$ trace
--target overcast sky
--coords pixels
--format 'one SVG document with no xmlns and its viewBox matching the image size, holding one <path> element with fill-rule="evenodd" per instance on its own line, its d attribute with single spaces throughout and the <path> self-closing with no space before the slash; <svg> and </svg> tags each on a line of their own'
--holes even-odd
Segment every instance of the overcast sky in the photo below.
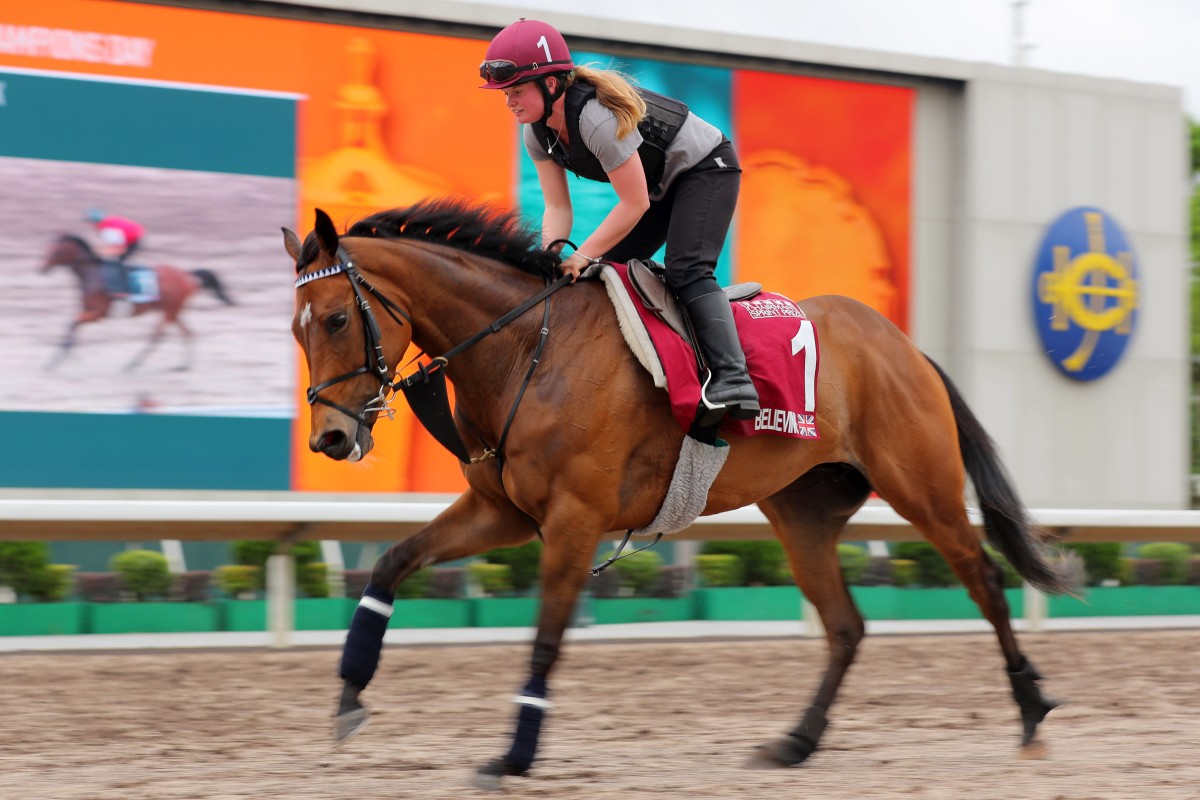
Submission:
<svg viewBox="0 0 1200 800">
<path fill-rule="evenodd" d="M 580 13 L 614 18 L 836 45 L 975 61 L 1012 64 L 1014 59 L 1014 0 L 605 0 L 589 4 Z M 1039 69 L 1122 78 L 1184 87 L 1185 109 L 1200 120 L 1200 0 L 1026 0 L 1022 14 L 1026 65 Z M 533 17 L 539 10 L 551 20 L 555 9 L 576 11 L 561 0 L 521 0 Z"/>
</svg>

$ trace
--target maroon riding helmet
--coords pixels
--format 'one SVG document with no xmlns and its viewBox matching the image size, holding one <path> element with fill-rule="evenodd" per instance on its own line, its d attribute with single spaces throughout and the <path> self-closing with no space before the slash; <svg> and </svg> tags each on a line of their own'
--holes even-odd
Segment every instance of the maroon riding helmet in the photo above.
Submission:
<svg viewBox="0 0 1200 800">
<path fill-rule="evenodd" d="M 545 22 L 522 18 L 500 31 L 491 41 L 479 69 L 479 76 L 487 82 L 479 88 L 501 89 L 522 83 L 536 81 L 541 88 L 546 106 L 542 122 L 549 118 L 552 104 L 566 90 L 565 81 L 560 78 L 553 94 L 547 89 L 545 76 L 569 73 L 575 66 L 565 41 L 557 29 Z"/>
</svg>

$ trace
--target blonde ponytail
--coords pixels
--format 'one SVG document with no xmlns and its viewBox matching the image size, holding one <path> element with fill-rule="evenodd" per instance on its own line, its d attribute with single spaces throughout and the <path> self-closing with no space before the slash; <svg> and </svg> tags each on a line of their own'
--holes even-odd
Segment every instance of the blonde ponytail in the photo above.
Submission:
<svg viewBox="0 0 1200 800">
<path fill-rule="evenodd" d="M 575 67 L 571 77 L 568 81 L 568 86 L 576 80 L 580 80 L 595 87 L 597 100 L 613 112 L 617 120 L 617 138 L 623 138 L 633 131 L 645 116 L 647 110 L 645 102 L 637 92 L 630 78 L 619 71 L 596 68 L 589 64 Z"/>
</svg>

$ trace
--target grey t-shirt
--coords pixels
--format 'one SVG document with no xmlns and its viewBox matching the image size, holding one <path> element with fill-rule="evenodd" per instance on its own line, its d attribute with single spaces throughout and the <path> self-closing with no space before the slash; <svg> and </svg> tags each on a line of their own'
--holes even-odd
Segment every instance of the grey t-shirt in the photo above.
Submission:
<svg viewBox="0 0 1200 800">
<path fill-rule="evenodd" d="M 594 98 L 585 104 L 580 114 L 579 127 L 581 137 L 588 150 L 594 154 L 606 172 L 611 172 L 620 166 L 637 151 L 644 139 L 636 128 L 622 139 L 616 137 L 617 123 L 615 114 Z M 689 111 L 677 134 L 667 149 L 661 187 L 648 187 L 651 200 L 659 200 L 677 177 L 698 163 L 722 142 L 723 136 L 720 130 Z M 544 142 L 539 142 L 531 125 L 524 125 L 523 144 L 534 161 L 552 161 Z"/>
</svg>

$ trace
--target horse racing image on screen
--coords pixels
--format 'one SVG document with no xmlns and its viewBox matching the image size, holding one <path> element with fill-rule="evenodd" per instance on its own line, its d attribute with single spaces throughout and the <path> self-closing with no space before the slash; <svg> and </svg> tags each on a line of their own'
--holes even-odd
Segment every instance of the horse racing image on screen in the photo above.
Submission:
<svg viewBox="0 0 1200 800">
<path fill-rule="evenodd" d="M 275 230 L 295 212 L 296 188 L 290 142 L 294 137 L 294 100 L 286 97 L 13 70 L 4 72 L 7 111 L 22 123 L 0 136 L 0 215 L 4 217 L 5 291 L 0 298 L 0 411 L 140 412 L 290 417 L 293 408 L 291 347 L 284 335 L 291 317 L 291 298 L 284 281 L 289 265 L 279 257 Z M 223 130 L 231 117 L 248 123 L 236 131 Z"/>
</svg>

